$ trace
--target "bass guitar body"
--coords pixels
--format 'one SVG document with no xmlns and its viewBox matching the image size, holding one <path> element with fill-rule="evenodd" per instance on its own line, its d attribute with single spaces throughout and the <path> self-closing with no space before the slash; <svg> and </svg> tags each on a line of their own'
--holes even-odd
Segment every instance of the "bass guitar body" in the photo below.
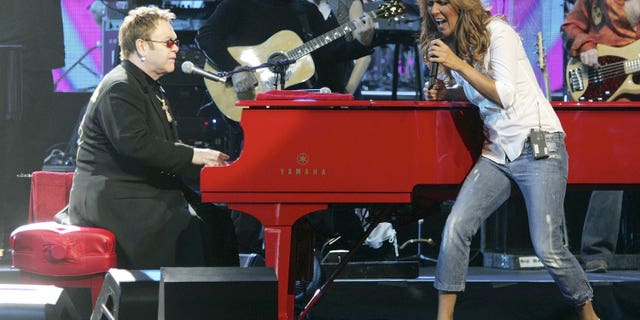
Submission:
<svg viewBox="0 0 640 320">
<path fill-rule="evenodd" d="M 640 71 L 640 40 L 621 48 L 602 45 L 598 45 L 597 49 L 599 55 L 598 59 L 600 66 L 596 68 L 591 68 L 583 65 L 578 58 L 571 58 L 566 68 L 566 82 L 571 99 L 575 101 L 610 101 L 615 100 L 624 95 L 640 95 L 640 85 L 634 79 L 634 75 Z"/>
</svg>

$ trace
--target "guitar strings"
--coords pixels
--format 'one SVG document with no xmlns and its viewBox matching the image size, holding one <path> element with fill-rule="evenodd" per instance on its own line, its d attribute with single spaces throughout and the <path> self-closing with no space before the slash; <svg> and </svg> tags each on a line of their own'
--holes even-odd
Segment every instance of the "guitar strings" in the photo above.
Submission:
<svg viewBox="0 0 640 320">
<path fill-rule="evenodd" d="M 598 69 L 590 70 L 588 74 L 588 79 L 591 81 L 595 81 L 601 79 L 606 79 L 619 76 L 625 75 L 624 66 L 625 61 L 620 61 L 618 62 L 611 63 L 603 66 Z"/>
</svg>

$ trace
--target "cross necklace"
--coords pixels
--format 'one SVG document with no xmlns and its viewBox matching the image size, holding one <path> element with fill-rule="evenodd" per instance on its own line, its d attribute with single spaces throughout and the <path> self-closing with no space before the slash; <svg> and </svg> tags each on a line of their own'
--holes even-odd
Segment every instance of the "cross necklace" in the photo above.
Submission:
<svg viewBox="0 0 640 320">
<path fill-rule="evenodd" d="M 169 110 L 168 103 L 167 105 L 166 99 L 162 98 L 156 94 L 156 96 L 158 99 L 162 104 L 162 108 L 165 112 L 168 122 L 171 123 L 173 122 L 173 119 Z"/>
</svg>

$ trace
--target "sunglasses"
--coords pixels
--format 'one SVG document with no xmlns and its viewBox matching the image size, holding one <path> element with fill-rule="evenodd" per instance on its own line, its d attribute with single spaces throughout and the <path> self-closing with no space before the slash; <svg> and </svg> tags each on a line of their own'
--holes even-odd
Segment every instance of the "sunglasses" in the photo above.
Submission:
<svg viewBox="0 0 640 320">
<path fill-rule="evenodd" d="M 171 49 L 175 44 L 175 46 L 179 46 L 180 42 L 178 39 L 171 39 L 164 41 L 157 41 L 148 39 L 144 39 L 144 41 L 152 42 L 156 43 L 160 43 L 164 44 L 167 48 Z"/>
</svg>

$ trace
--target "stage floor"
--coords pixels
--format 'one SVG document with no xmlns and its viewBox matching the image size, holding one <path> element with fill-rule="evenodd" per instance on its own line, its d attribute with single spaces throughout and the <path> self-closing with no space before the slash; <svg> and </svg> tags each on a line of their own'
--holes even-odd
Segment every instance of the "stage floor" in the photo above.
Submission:
<svg viewBox="0 0 640 320">
<path fill-rule="evenodd" d="M 480 267 L 470 267 L 467 282 L 467 290 L 459 297 L 456 312 L 456 320 L 474 319 L 503 320 L 537 319 L 563 320 L 578 319 L 572 309 L 564 303 L 558 288 L 544 269 L 526 270 L 509 270 Z M 310 314 L 312 319 L 339 320 L 392 320 L 435 319 L 437 307 L 437 291 L 433 288 L 434 274 L 434 267 L 420 268 L 420 276 L 415 279 L 337 279 Z M 586 274 L 595 292 L 594 306 L 602 319 L 640 319 L 640 270 L 613 270 L 602 274 Z"/>
<path fill-rule="evenodd" d="M 470 266 L 466 292 L 460 295 L 456 311 L 456 319 L 518 320 L 524 319 L 567 320 L 578 319 L 572 309 L 564 303 L 558 289 L 546 271 L 542 269 L 526 270 L 510 270 Z M 325 295 L 309 313 L 308 320 L 402 320 L 435 319 L 437 303 L 437 291 L 433 288 L 434 274 L 434 267 L 420 267 L 419 277 L 414 279 L 337 279 L 328 289 Z M 596 294 L 594 305 L 602 319 L 640 319 L 640 270 L 612 270 L 607 273 L 597 274 L 586 274 Z M 19 272 L 6 264 L 0 266 L 0 284 L 19 284 Z"/>
</svg>

